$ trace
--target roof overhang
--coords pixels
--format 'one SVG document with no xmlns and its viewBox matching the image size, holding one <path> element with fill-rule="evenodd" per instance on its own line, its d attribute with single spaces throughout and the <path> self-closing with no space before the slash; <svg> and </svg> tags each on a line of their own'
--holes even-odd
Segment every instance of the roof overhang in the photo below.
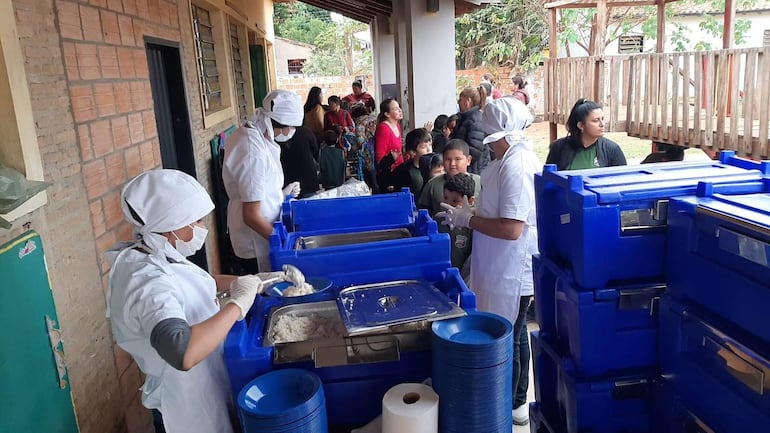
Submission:
<svg viewBox="0 0 770 433">
<path fill-rule="evenodd" d="M 597 2 L 594 0 L 556 0 L 544 4 L 545 9 L 589 8 L 593 8 L 597 7 Z M 609 0 L 605 3 L 607 7 L 625 7 L 648 6 L 656 5 L 660 3 L 660 0 Z M 664 3 L 670 3 L 678 0 L 663 0 Z"/>
<path fill-rule="evenodd" d="M 369 24 L 377 15 L 382 15 L 388 17 L 392 15 L 393 9 L 392 0 L 302 0 L 302 2 L 322 9 L 337 13 L 352 19 Z M 483 7 L 487 4 L 500 2 L 497 0 L 455 0 L 455 15 L 457 16 L 465 14 Z M 289 3 L 298 0 L 274 0 L 275 3 Z"/>
</svg>

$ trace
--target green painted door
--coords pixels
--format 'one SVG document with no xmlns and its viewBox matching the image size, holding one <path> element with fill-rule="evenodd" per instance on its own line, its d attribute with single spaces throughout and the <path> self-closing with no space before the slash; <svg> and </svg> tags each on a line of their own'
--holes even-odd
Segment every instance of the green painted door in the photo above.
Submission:
<svg viewBox="0 0 770 433">
<path fill-rule="evenodd" d="M 262 106 L 262 102 L 267 93 L 268 86 L 267 81 L 265 49 L 262 45 L 249 45 L 251 69 L 255 106 L 260 107 Z"/>
<path fill-rule="evenodd" d="M 28 232 L 18 238 L 0 247 L 0 351 L 0 433 L 77 433 L 78 430 L 64 358 L 57 317 L 51 290 L 40 236 L 34 232 Z"/>
</svg>

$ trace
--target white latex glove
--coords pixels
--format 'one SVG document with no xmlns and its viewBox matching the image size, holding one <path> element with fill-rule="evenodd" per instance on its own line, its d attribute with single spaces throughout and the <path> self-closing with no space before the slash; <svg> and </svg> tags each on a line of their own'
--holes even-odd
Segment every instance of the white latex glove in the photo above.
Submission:
<svg viewBox="0 0 770 433">
<path fill-rule="evenodd" d="M 292 265 L 283 265 L 282 271 L 266 272 L 255 274 L 259 279 L 270 284 L 286 281 L 293 283 L 296 285 L 301 285 L 305 282 L 305 278 L 301 271 L 296 267 Z"/>
<path fill-rule="evenodd" d="M 233 303 L 239 307 L 242 312 L 237 320 L 243 320 L 253 304 L 256 296 L 264 290 L 264 286 L 262 281 L 257 275 L 246 275 L 239 277 L 230 284 L 230 295 L 225 302 L 225 305 L 229 303 Z"/>
<path fill-rule="evenodd" d="M 448 224 L 451 230 L 457 227 L 470 227 L 470 220 L 474 215 L 473 209 L 470 206 L 467 197 L 463 197 L 463 203 L 456 207 L 450 205 L 446 203 L 441 203 L 441 206 L 446 210 L 443 212 L 439 212 L 434 216 L 444 218 L 441 224 Z"/>
<path fill-rule="evenodd" d="M 293 182 L 284 187 L 282 191 L 284 197 L 288 195 L 291 195 L 292 197 L 296 197 L 300 194 L 301 190 L 299 182 Z"/>
</svg>

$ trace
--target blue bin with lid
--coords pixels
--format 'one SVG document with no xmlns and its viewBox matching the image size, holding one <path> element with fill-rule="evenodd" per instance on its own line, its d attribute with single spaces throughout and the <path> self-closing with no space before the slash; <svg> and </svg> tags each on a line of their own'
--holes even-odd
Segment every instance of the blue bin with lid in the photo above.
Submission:
<svg viewBox="0 0 770 433">
<path fill-rule="evenodd" d="M 669 297 L 664 297 L 661 301 L 660 324 L 661 328 L 660 345 L 660 362 L 661 374 L 680 396 L 684 405 L 692 410 L 707 426 L 718 432 L 766 432 L 770 430 L 770 346 L 715 316 L 689 305 L 682 304 Z"/>
<path fill-rule="evenodd" d="M 563 424 L 563 420 L 559 419 L 548 419 L 541 411 L 539 403 L 535 402 L 529 404 L 529 413 L 530 433 L 566 433 L 566 428 Z"/>
<path fill-rule="evenodd" d="M 234 396 L 251 380 L 265 372 L 286 368 L 298 368 L 312 371 L 320 377 L 324 385 L 328 420 L 331 425 L 364 425 L 380 413 L 382 398 L 387 390 L 398 383 L 411 382 L 421 382 L 431 375 L 430 334 L 426 338 L 427 346 L 400 351 L 398 359 L 341 366 L 318 366 L 312 359 L 295 362 L 282 362 L 276 360 L 275 346 L 265 345 L 265 336 L 272 309 L 284 306 L 299 305 L 283 302 L 281 298 L 264 296 L 258 298 L 246 319 L 235 324 L 224 342 L 224 358 Z M 400 280 L 421 280 L 430 282 L 456 304 L 467 311 L 475 311 L 475 295 L 467 287 L 456 269 L 430 262 L 417 265 L 356 272 L 338 275 L 334 280 L 334 285 L 329 292 L 338 294 L 340 289 L 354 285 Z"/>
<path fill-rule="evenodd" d="M 653 403 L 653 408 L 655 416 L 653 418 L 653 432 L 658 433 L 666 433 L 723 432 L 712 427 L 704 418 L 703 414 L 699 413 L 691 407 L 684 403 L 681 396 L 665 378 L 661 378 L 654 386 Z"/>
<path fill-rule="evenodd" d="M 681 301 L 696 304 L 764 341 L 770 344 L 770 322 L 767 317 L 770 304 L 770 193 L 729 196 L 714 193 L 709 185 L 704 184 L 701 196 L 672 200 L 669 210 L 669 233 L 668 256 L 669 293 Z"/>
<path fill-rule="evenodd" d="M 600 433 L 650 433 L 652 388 L 656 375 L 649 373 L 631 373 L 615 376 L 606 376 L 599 378 L 586 378 L 578 373 L 569 357 L 559 352 L 553 344 L 537 332 L 531 332 L 531 337 L 535 379 L 535 395 L 544 416 L 550 420 L 564 420 L 567 433 L 595 432 Z"/>
<path fill-rule="evenodd" d="M 307 231 L 385 226 L 400 226 L 414 223 L 416 211 L 414 198 L 409 189 L 406 188 L 398 192 L 365 196 L 322 199 L 298 199 L 287 198 L 282 205 L 281 210 L 280 220 L 288 231 Z"/>
<path fill-rule="evenodd" d="M 719 162 L 698 162 L 664 163 L 570 171 L 557 171 L 555 165 L 545 165 L 543 172 L 535 175 L 539 248 L 540 253 L 567 264 L 579 286 L 589 289 L 640 281 L 661 282 L 665 280 L 665 252 L 667 203 L 670 198 L 695 194 L 698 181 L 711 181 L 718 192 L 730 194 L 745 194 L 763 191 L 767 185 L 762 181 L 770 175 L 770 162 L 755 162 L 735 157 L 734 152 L 721 152 Z"/>
<path fill-rule="evenodd" d="M 270 238 L 270 258 L 273 269 L 279 269 L 287 263 L 299 268 L 305 275 L 324 276 L 337 284 L 341 284 L 337 276 L 358 271 L 366 271 L 383 268 L 411 266 L 427 261 L 431 263 L 441 263 L 444 269 L 451 267 L 450 252 L 450 238 L 448 234 L 438 232 L 437 224 L 429 215 L 426 210 L 420 210 L 413 224 L 400 225 L 385 225 L 374 227 L 334 229 L 294 232 L 289 232 L 282 223 L 275 223 L 273 232 Z"/>
</svg>

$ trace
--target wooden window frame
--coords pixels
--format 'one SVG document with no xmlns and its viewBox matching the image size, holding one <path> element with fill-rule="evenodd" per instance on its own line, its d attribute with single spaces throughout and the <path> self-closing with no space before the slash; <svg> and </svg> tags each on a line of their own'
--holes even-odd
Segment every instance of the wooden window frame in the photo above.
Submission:
<svg viewBox="0 0 770 433">
<path fill-rule="evenodd" d="M 192 1 L 190 5 L 190 17 L 193 33 L 193 41 L 195 46 L 196 64 L 198 76 L 199 88 L 198 94 L 201 102 L 201 106 L 205 129 L 232 118 L 234 111 L 232 104 L 231 79 L 228 71 L 227 46 L 229 42 L 225 33 L 227 28 L 225 16 L 221 10 L 210 4 L 199 1 Z M 202 50 L 199 29 L 200 24 L 197 20 L 195 8 L 208 12 L 210 24 L 203 24 L 211 28 L 213 52 L 213 57 L 204 58 Z M 213 62 L 218 80 L 220 100 L 220 107 L 206 109 L 208 107 L 210 95 L 216 93 L 208 90 L 208 83 L 204 67 L 204 60 Z M 207 76 L 213 77 L 214 73 Z"/>
<path fill-rule="evenodd" d="M 244 47 L 248 47 L 245 28 L 241 23 L 229 16 L 228 35 L 232 65 L 234 107 L 237 115 L 242 120 L 248 117 L 253 111 L 253 102 L 250 102 L 249 94 L 252 90 L 249 84 L 250 74 L 250 66 L 247 61 L 248 59 L 248 51 L 244 51 Z"/>
</svg>

